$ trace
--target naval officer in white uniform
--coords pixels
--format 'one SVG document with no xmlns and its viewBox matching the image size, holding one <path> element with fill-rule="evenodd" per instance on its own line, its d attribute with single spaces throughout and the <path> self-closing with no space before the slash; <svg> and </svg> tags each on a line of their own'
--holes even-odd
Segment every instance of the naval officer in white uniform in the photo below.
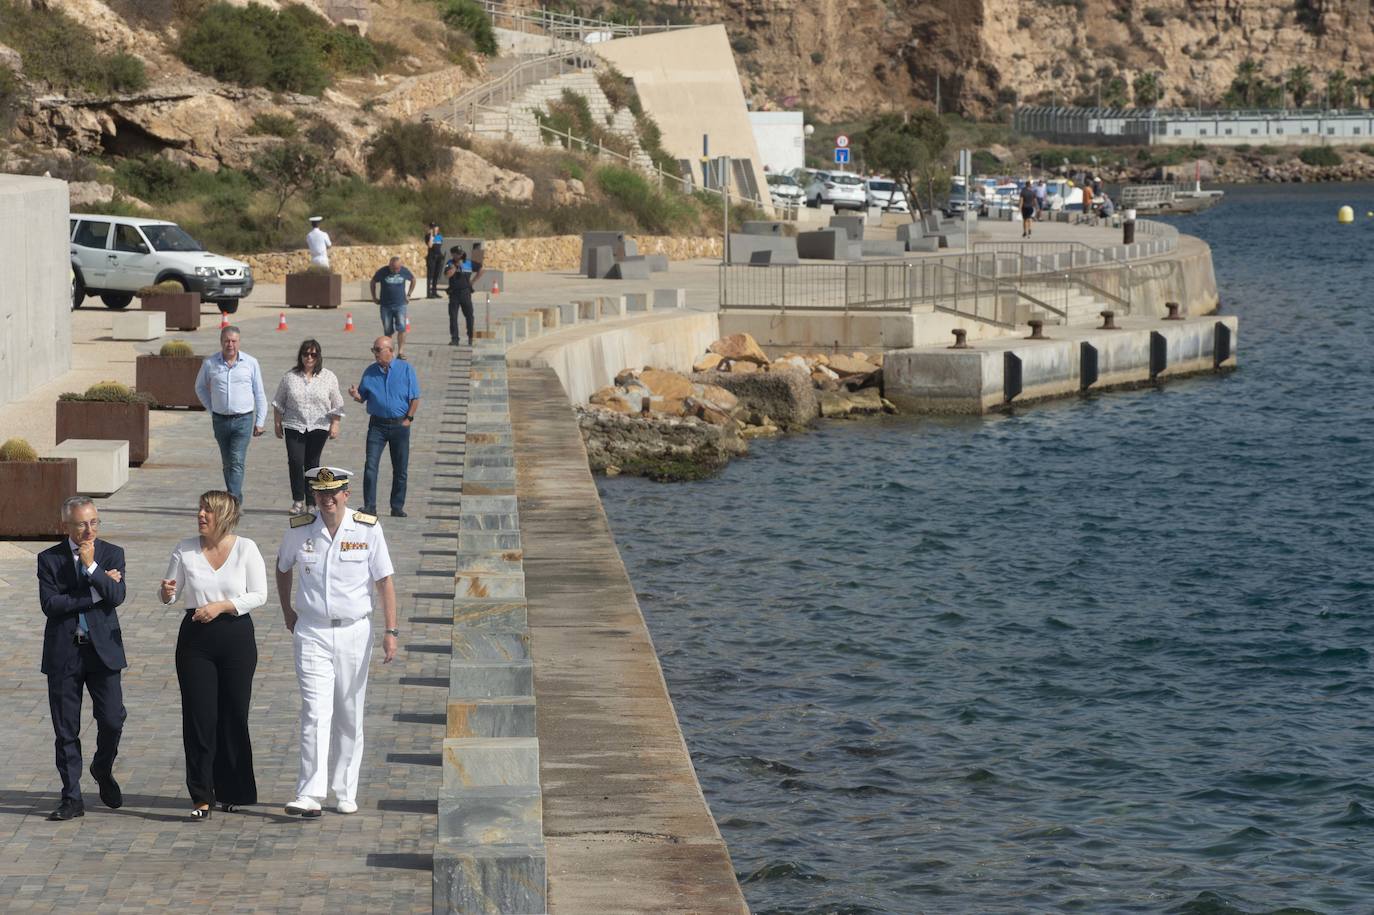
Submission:
<svg viewBox="0 0 1374 915">
<path fill-rule="evenodd" d="M 328 249 L 333 246 L 329 235 L 320 228 L 322 217 L 313 215 L 309 220 L 312 226 L 311 230 L 306 237 L 306 242 L 312 265 L 330 267 Z"/>
<path fill-rule="evenodd" d="M 286 626 L 293 634 L 295 667 L 302 696 L 300 745 L 301 757 L 296 799 L 285 806 L 287 813 L 310 817 L 320 816 L 329 789 L 333 791 L 340 814 L 356 813 L 359 773 L 362 757 L 364 703 L 373 636 L 370 618 L 374 583 L 385 620 L 383 646 L 384 664 L 394 660 L 397 650 L 397 609 L 392 577 L 394 570 L 383 533 L 376 516 L 347 510 L 349 471 L 327 467 L 308 470 L 306 478 L 320 513 L 295 516 L 278 552 L 276 580 Z M 326 780 L 331 742 L 335 744 L 336 760 Z M 299 587 L 292 601 L 293 570 L 299 570 Z"/>
</svg>

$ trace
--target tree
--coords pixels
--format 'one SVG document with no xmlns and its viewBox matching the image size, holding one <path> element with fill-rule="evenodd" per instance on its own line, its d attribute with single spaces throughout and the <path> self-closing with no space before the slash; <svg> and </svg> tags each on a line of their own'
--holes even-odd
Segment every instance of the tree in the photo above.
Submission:
<svg viewBox="0 0 1374 915">
<path fill-rule="evenodd" d="M 1253 59 L 1247 57 L 1238 64 L 1236 74 L 1225 97 L 1226 104 L 1231 107 L 1254 107 L 1256 92 L 1262 88 L 1263 79 L 1260 64 Z"/>
<path fill-rule="evenodd" d="M 1153 107 L 1161 100 L 1163 93 L 1158 74 L 1150 72 L 1140 74 L 1135 77 L 1132 87 L 1136 105 L 1143 108 Z"/>
<path fill-rule="evenodd" d="M 893 113 L 878 116 L 858 138 L 863 159 L 872 167 L 889 175 L 903 187 L 909 201 L 926 212 L 937 207 L 936 189 L 942 184 L 948 189 L 949 174 L 942 161 L 948 141 L 948 130 L 942 119 L 931 109 L 919 109 L 906 117 Z M 914 206 L 911 212 L 913 222 L 918 212 Z"/>
<path fill-rule="evenodd" d="M 266 148 L 254 158 L 254 171 L 272 195 L 276 203 L 274 217 L 277 227 L 281 225 L 284 206 L 294 197 L 303 192 L 311 191 L 324 185 L 328 180 L 327 161 L 323 154 L 310 145 L 296 140 Z"/>
<path fill-rule="evenodd" d="M 1349 107 L 1349 97 L 1351 90 L 1349 78 L 1342 69 L 1337 69 L 1327 76 L 1327 106 L 1331 108 L 1344 108 Z"/>
<path fill-rule="evenodd" d="M 1365 73 L 1355 79 L 1353 84 L 1358 94 L 1363 95 L 1366 101 L 1366 107 L 1374 106 L 1374 73 Z"/>
<path fill-rule="evenodd" d="M 1298 64 L 1289 70 L 1285 84 L 1285 88 L 1293 100 L 1295 107 L 1302 108 L 1307 98 L 1311 93 L 1313 88 L 1310 78 L 1310 68 Z"/>
<path fill-rule="evenodd" d="M 1127 91 L 1127 85 L 1124 79 L 1119 76 L 1115 76 L 1106 82 L 1102 90 L 1102 100 L 1105 105 L 1115 108 L 1124 108 L 1128 104 Z"/>
</svg>

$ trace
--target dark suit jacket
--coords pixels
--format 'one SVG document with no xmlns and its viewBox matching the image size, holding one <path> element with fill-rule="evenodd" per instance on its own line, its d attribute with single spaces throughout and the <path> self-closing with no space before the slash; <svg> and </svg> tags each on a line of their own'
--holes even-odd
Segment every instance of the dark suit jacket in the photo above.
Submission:
<svg viewBox="0 0 1374 915">
<path fill-rule="evenodd" d="M 65 537 L 60 543 L 40 553 L 37 558 L 40 604 L 46 619 L 41 671 L 46 674 L 64 674 L 77 659 L 78 650 L 74 640 L 80 613 L 85 613 L 92 645 L 102 662 L 111 669 L 118 670 L 128 667 L 116 608 L 125 600 L 126 586 L 123 580 L 116 582 L 106 573 L 110 570 L 126 571 L 123 549 L 97 538 L 94 543 L 94 557 L 98 567 L 94 575 L 84 582 L 78 573 L 68 541 Z M 90 592 L 93 586 L 102 599 L 93 602 Z"/>
</svg>

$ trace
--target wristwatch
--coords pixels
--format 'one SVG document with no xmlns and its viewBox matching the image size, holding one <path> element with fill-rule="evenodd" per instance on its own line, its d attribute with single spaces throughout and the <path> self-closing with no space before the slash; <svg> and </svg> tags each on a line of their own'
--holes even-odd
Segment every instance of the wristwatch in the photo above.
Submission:
<svg viewBox="0 0 1374 915">
<path fill-rule="evenodd" d="M 401 631 L 397 628 L 388 628 L 384 630 L 384 634 L 387 635 L 398 637 Z"/>
<path fill-rule="evenodd" d="M 411 422 L 414 422 L 416 416 L 408 414 L 403 418 Z"/>
</svg>

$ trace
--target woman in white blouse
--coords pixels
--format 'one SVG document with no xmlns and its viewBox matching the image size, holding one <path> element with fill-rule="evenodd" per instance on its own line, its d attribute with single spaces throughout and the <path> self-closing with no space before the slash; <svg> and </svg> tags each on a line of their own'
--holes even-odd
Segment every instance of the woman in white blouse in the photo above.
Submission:
<svg viewBox="0 0 1374 915">
<path fill-rule="evenodd" d="M 163 604 L 179 603 L 185 611 L 176 646 L 176 668 L 181 691 L 183 732 L 188 788 L 194 807 L 190 815 L 195 820 L 208 819 L 217 800 L 226 812 L 258 802 L 248 723 L 253 678 L 257 663 L 255 632 L 250 612 L 266 603 L 267 585 L 264 560 L 254 541 L 232 533 L 241 515 L 238 501 L 226 491 L 214 490 L 201 494 L 197 519 L 199 535 L 182 540 L 172 553 L 159 593 Z"/>
<path fill-rule="evenodd" d="M 340 420 L 343 415 L 343 401 L 336 376 L 324 367 L 321 347 L 315 339 L 307 339 L 299 346 L 296 366 L 283 375 L 273 399 L 275 435 L 286 440 L 289 475 L 293 501 L 289 513 L 298 514 L 305 510 L 305 469 L 320 466 L 323 448 L 327 439 L 337 438 Z"/>
</svg>

